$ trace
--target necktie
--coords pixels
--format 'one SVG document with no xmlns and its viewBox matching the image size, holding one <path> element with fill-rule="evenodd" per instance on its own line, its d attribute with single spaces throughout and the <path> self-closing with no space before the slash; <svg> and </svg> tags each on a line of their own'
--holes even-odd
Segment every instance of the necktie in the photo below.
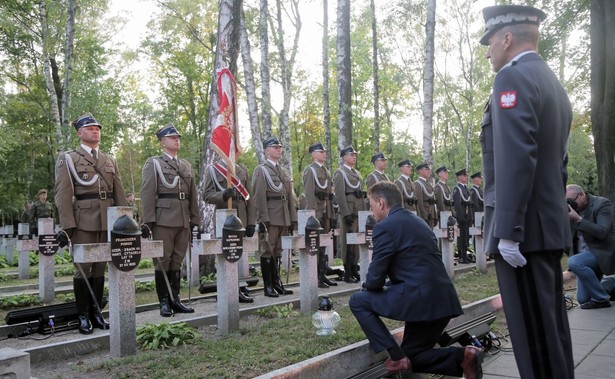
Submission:
<svg viewBox="0 0 615 379">
<path fill-rule="evenodd" d="M 173 160 L 172 161 L 175 167 L 178 168 L 179 168 L 177 159 L 175 157 L 171 159 Z"/>
<path fill-rule="evenodd" d="M 98 160 L 97 151 L 96 149 L 92 149 L 91 153 L 92 153 L 93 158 L 97 161 Z"/>
</svg>

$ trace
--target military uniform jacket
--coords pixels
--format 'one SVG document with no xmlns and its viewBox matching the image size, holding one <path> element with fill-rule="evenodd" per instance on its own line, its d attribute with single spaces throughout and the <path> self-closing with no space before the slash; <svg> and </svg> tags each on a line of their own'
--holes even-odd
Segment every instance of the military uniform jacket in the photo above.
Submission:
<svg viewBox="0 0 615 379">
<path fill-rule="evenodd" d="M 305 209 L 311 209 L 315 210 L 315 217 L 321 221 L 328 219 L 333 218 L 333 214 L 331 202 L 333 195 L 333 185 L 330 173 L 325 166 L 320 166 L 318 163 L 314 162 L 303 171 L 303 181 L 305 201 Z"/>
<path fill-rule="evenodd" d="M 142 218 L 143 223 L 155 222 L 157 226 L 189 228 L 191 223 L 199 225 L 200 220 L 196 187 L 192 171 L 192 165 L 186 160 L 178 158 L 178 167 L 167 154 L 161 156 L 151 157 L 145 162 L 142 172 L 141 202 L 143 211 Z"/>
<path fill-rule="evenodd" d="M 466 185 L 461 183 L 457 183 L 453 190 L 453 198 L 456 220 L 461 223 L 471 223 L 473 219 L 471 204 L 471 195 Z"/>
<path fill-rule="evenodd" d="M 365 193 L 362 186 L 363 180 L 361 174 L 355 169 L 350 169 L 343 164 L 339 169 L 334 172 L 334 188 L 335 196 L 338 202 L 340 215 L 344 217 L 350 214 L 354 214 L 358 216 L 358 212 L 365 210 Z"/>
<path fill-rule="evenodd" d="M 37 199 L 34 203 L 30 213 L 30 223 L 36 223 L 39 218 L 54 218 L 54 209 L 52 204 L 48 202 L 44 203 Z"/>
<path fill-rule="evenodd" d="M 572 110 L 567 94 L 552 71 L 537 53 L 532 52 L 522 56 L 515 62 L 501 69 L 494 79 L 492 98 L 486 107 L 481 127 L 481 141 L 483 156 L 485 222 L 485 252 L 496 253 L 499 238 L 520 242 L 520 251 L 525 253 L 536 251 L 570 249 L 571 239 L 567 204 L 564 197 L 567 174 L 566 169 L 566 149 L 572 118 Z"/>
<path fill-rule="evenodd" d="M 437 219 L 435 205 L 436 200 L 435 197 L 435 192 L 433 186 L 426 180 L 419 177 L 414 183 L 414 191 L 417 201 L 417 215 L 428 223 L 432 227 L 436 225 Z"/>
<path fill-rule="evenodd" d="M 279 226 L 290 226 L 292 222 L 297 222 L 297 214 L 291 179 L 288 173 L 278 163 L 277 167 L 267 160 L 264 164 L 257 166 L 253 173 L 252 186 L 254 201 L 257 212 L 257 222 L 260 223 L 268 222 L 272 225 Z"/>
<path fill-rule="evenodd" d="M 123 206 L 127 205 L 122 183 L 116 161 L 110 156 L 98 151 L 98 161 L 81 146 L 78 149 L 60 153 L 55 168 L 56 179 L 54 190 L 55 196 L 54 200 L 58 211 L 60 223 L 63 229 L 77 228 L 86 231 L 107 231 L 107 208 L 111 206 Z"/>
<path fill-rule="evenodd" d="M 435 192 L 437 211 L 437 216 L 440 217 L 440 212 L 445 211 L 450 211 L 451 215 L 455 216 L 455 209 L 453 205 L 454 202 L 451 193 L 450 189 L 446 183 L 442 181 L 438 181 L 435 187 Z"/>
<path fill-rule="evenodd" d="M 478 186 L 474 185 L 470 190 L 471 195 L 471 199 L 473 212 L 483 212 L 484 210 L 483 199 L 483 193 L 482 189 Z"/>
<path fill-rule="evenodd" d="M 389 180 L 385 173 L 381 173 L 376 170 L 375 170 L 366 176 L 366 189 L 370 188 L 375 184 L 382 181 L 389 181 Z"/>
<path fill-rule="evenodd" d="M 253 202 L 250 178 L 246 167 L 239 164 L 235 164 L 235 175 L 251 196 L 247 200 L 237 191 L 238 198 L 232 200 L 232 207 L 237 210 L 237 216 L 241 221 L 244 227 L 248 225 L 256 225 L 256 209 Z M 216 209 L 227 209 L 228 202 L 223 199 L 223 192 L 227 187 L 227 178 L 218 171 L 211 165 L 206 168 L 204 175 L 204 187 L 203 198 L 206 203 L 214 205 Z M 219 164 L 226 167 L 225 161 L 221 160 Z"/>
<path fill-rule="evenodd" d="M 416 205 L 417 201 L 414 192 L 414 187 L 412 183 L 402 175 L 397 180 L 396 178 L 395 183 L 399 189 L 402 195 L 402 205 L 403 207 L 412 211 L 416 211 Z"/>
</svg>

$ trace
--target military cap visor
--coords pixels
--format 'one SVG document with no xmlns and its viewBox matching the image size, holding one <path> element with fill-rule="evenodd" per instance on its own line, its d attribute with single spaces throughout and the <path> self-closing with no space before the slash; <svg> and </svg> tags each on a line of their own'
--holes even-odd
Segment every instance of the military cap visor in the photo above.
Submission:
<svg viewBox="0 0 615 379">
<path fill-rule="evenodd" d="M 438 174 L 443 171 L 448 172 L 448 168 L 447 170 L 446 166 L 442 166 L 436 169 L 436 174 Z"/>
<path fill-rule="evenodd" d="M 99 128 L 103 128 L 101 126 L 93 116 L 91 113 L 86 113 L 73 122 L 74 127 L 77 131 L 84 127 L 93 126 L 98 126 Z"/>
<path fill-rule="evenodd" d="M 316 152 L 325 152 L 327 151 L 324 147 L 321 142 L 318 142 L 309 146 L 309 153 Z"/>
<path fill-rule="evenodd" d="M 40 189 L 37 194 L 37 196 L 39 196 L 44 193 L 45 194 L 46 194 L 49 192 L 45 189 Z"/>
<path fill-rule="evenodd" d="M 421 163 L 423 164 L 419 164 L 416 168 L 416 171 L 418 171 L 422 169 L 429 169 L 429 165 L 426 163 Z"/>
<path fill-rule="evenodd" d="M 381 160 L 387 160 L 386 156 L 382 153 L 376 153 L 378 154 L 374 154 L 371 159 L 371 162 L 373 165 L 376 161 Z"/>
<path fill-rule="evenodd" d="M 471 177 L 472 179 L 477 178 L 482 178 L 481 172 L 478 172 L 471 175 Z"/>
<path fill-rule="evenodd" d="M 489 40 L 494 33 L 500 29 L 507 26 L 522 24 L 529 24 L 539 26 L 541 22 L 545 20 L 547 16 L 543 11 L 530 6 L 514 5 L 497 5 L 484 8 L 482 12 L 485 23 L 485 30 L 483 35 L 480 40 L 480 44 L 487 46 L 489 45 Z"/>
<path fill-rule="evenodd" d="M 405 160 L 404 160 L 398 163 L 398 167 L 400 167 L 400 168 L 405 166 L 409 166 L 412 167 L 412 163 L 407 159 Z"/>
<path fill-rule="evenodd" d="M 160 141 L 163 137 L 173 136 L 177 136 L 181 137 L 181 135 L 173 125 L 169 124 L 168 124 L 156 132 L 157 137 Z"/>
<path fill-rule="evenodd" d="M 464 169 L 457 171 L 456 174 L 457 177 L 462 176 L 466 176 L 468 175 L 466 169 Z"/>
<path fill-rule="evenodd" d="M 348 154 L 358 154 L 358 151 L 354 150 L 354 149 L 352 146 L 348 146 L 340 151 L 340 157 L 343 157 Z"/>
<path fill-rule="evenodd" d="M 271 137 L 263 141 L 263 148 L 265 149 L 269 147 L 281 147 L 282 145 L 278 139 L 274 137 Z"/>
</svg>

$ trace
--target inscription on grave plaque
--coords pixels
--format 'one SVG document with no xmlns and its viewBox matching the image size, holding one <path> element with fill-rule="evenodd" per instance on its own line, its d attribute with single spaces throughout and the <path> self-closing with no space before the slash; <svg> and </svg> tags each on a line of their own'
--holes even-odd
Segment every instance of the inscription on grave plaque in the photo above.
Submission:
<svg viewBox="0 0 615 379">
<path fill-rule="evenodd" d="M 124 235 L 116 233 L 112 231 L 110 244 L 111 248 L 111 254 L 112 262 L 116 268 L 122 271 L 131 271 L 138 267 L 141 256 L 141 237 L 136 235 Z"/>
<path fill-rule="evenodd" d="M 241 257 L 243 252 L 243 231 L 231 230 L 223 227 L 222 246 L 223 254 L 228 262 L 234 262 L 238 261 Z"/>
<path fill-rule="evenodd" d="M 319 230 L 310 229 L 306 228 L 305 231 L 305 244 L 306 252 L 310 255 L 315 255 L 318 253 L 320 245 L 320 239 Z"/>
<path fill-rule="evenodd" d="M 55 235 L 39 235 L 39 253 L 45 256 L 52 256 L 58 251 L 59 247 L 58 242 Z"/>
</svg>

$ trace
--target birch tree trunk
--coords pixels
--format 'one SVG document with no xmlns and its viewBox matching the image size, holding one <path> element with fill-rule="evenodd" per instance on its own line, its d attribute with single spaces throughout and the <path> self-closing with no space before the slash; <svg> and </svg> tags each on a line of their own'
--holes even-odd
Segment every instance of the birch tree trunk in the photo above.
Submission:
<svg viewBox="0 0 615 379">
<path fill-rule="evenodd" d="M 258 162 L 262 164 L 265 160 L 264 151 L 262 147 L 262 142 L 258 114 L 258 106 L 256 94 L 256 88 L 252 61 L 250 44 L 245 23 L 245 16 L 243 8 L 241 9 L 240 32 L 240 42 L 245 81 L 245 88 L 248 106 L 248 112 L 253 146 L 255 150 Z"/>
<path fill-rule="evenodd" d="M 219 14 L 218 31 L 216 44 L 215 65 L 212 83 L 210 91 L 210 99 L 207 131 L 203 144 L 203 150 L 204 158 L 200 167 L 199 196 L 199 207 L 202 221 L 202 225 L 206 231 L 211 231 L 213 224 L 214 207 L 205 203 L 202 199 L 204 187 L 205 168 L 214 161 L 215 154 L 210 147 L 211 138 L 219 110 L 220 102 L 219 95 L 217 91 L 217 70 L 227 67 L 235 77 L 237 69 L 237 60 L 239 52 L 240 18 L 242 4 L 242 0 L 219 0 Z"/>
<path fill-rule="evenodd" d="M 372 16 L 372 45 L 373 47 L 372 56 L 374 99 L 374 129 L 373 133 L 374 147 L 375 152 L 380 152 L 380 134 L 379 111 L 379 89 L 378 66 L 378 43 L 376 21 L 376 13 L 374 0 L 370 0 L 370 5 Z"/>
<path fill-rule="evenodd" d="M 261 111 L 263 120 L 262 127 L 263 137 L 266 138 L 272 135 L 271 101 L 270 92 L 269 54 L 268 47 L 269 43 L 268 38 L 268 23 L 269 19 L 268 0 L 260 0 L 259 32 L 260 38 L 260 43 L 261 63 L 260 67 L 261 81 L 261 92 L 262 104 Z"/>
<path fill-rule="evenodd" d="M 323 84 L 323 120 L 325 140 L 325 146 L 329 153 L 327 156 L 327 166 L 332 169 L 332 164 L 331 157 L 333 153 L 331 149 L 330 113 L 329 96 L 329 71 L 328 48 L 329 37 L 328 32 L 328 0 L 323 0 L 323 27 L 322 50 L 322 62 Z"/>
<path fill-rule="evenodd" d="M 599 194 L 615 201 L 615 73 L 612 69 L 615 65 L 615 25 L 612 21 L 615 16 L 615 3 L 609 0 L 593 0 L 591 5 L 591 118 L 597 164 Z"/>
<path fill-rule="evenodd" d="M 337 15 L 337 60 L 338 82 L 338 122 L 339 126 L 338 139 L 338 146 L 340 150 L 352 143 L 352 123 L 351 100 L 351 68 L 350 45 L 350 0 L 338 0 Z"/>
<path fill-rule="evenodd" d="M 426 33 L 425 54 L 423 81 L 423 97 L 424 99 L 422 107 L 423 115 L 423 157 L 425 162 L 433 164 L 433 146 L 432 141 L 433 119 L 433 104 L 434 82 L 434 66 L 435 24 L 436 0 L 429 0 L 427 8 L 427 16 L 425 29 Z"/>
<path fill-rule="evenodd" d="M 47 14 L 46 2 L 42 0 L 39 4 L 39 15 L 41 30 L 42 58 L 44 76 L 49 100 L 51 115 L 54 124 L 54 128 L 56 136 L 57 144 L 59 150 L 65 150 L 65 139 L 62 130 L 62 126 L 58 101 L 58 98 L 51 71 L 49 50 Z"/>
<path fill-rule="evenodd" d="M 74 52 L 75 22 L 77 7 L 76 0 L 68 0 L 68 4 L 66 31 L 66 35 L 64 61 L 64 76 L 62 96 L 61 118 L 62 126 L 65 130 L 69 130 L 70 120 L 70 94 L 73 70 Z"/>
</svg>

